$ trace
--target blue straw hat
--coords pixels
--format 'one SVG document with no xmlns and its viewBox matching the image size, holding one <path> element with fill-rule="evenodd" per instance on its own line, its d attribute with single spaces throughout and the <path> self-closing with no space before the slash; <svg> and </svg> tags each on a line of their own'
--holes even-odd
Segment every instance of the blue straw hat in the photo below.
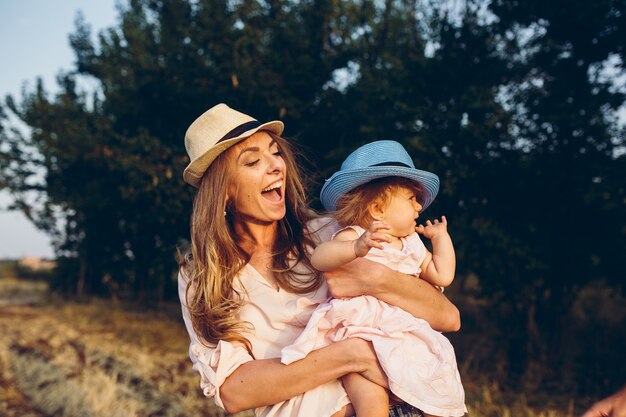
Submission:
<svg viewBox="0 0 626 417">
<path fill-rule="evenodd" d="M 369 143 L 358 148 L 347 157 L 343 163 L 340 170 L 335 173 L 327 180 L 322 188 L 320 195 L 321 202 L 328 211 L 334 211 L 341 196 L 360 185 L 379 178 L 396 176 L 410 179 L 420 184 L 424 191 L 424 201 L 420 202 L 425 210 L 433 201 L 439 190 L 439 177 L 431 172 L 416 169 L 410 156 L 401 144 L 395 141 L 382 140 Z"/>
</svg>

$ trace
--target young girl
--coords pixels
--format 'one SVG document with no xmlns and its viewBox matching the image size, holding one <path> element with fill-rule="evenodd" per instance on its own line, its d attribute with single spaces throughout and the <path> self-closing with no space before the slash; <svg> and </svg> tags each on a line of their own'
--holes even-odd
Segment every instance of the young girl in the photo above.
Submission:
<svg viewBox="0 0 626 417">
<path fill-rule="evenodd" d="M 438 191 L 439 181 L 436 175 L 415 168 L 409 155 L 399 143 L 392 141 L 377 141 L 360 147 L 345 159 L 340 170 L 327 181 L 321 192 L 321 201 L 328 211 L 332 211 L 341 228 L 332 240 L 317 246 L 310 261 L 319 271 L 329 271 L 360 257 L 371 259 L 398 271 L 418 277 L 442 289 L 453 281 L 455 269 L 455 256 L 445 217 L 416 227 L 416 218 L 433 200 Z M 388 387 L 392 394 L 432 416 L 462 416 L 467 411 L 464 404 L 464 393 L 457 367 L 453 348 L 448 340 L 422 319 L 416 318 L 403 310 L 368 295 L 345 299 L 334 299 L 322 304 L 316 309 L 303 332 L 294 343 L 282 350 L 282 362 L 288 364 L 303 358 L 311 351 L 346 338 L 357 337 L 371 341 L 380 364 L 388 379 Z M 387 391 L 358 374 L 343 376 L 343 383 L 358 417 L 388 415 L 389 401 Z M 426 249 L 417 233 L 432 241 L 433 254 Z"/>
</svg>

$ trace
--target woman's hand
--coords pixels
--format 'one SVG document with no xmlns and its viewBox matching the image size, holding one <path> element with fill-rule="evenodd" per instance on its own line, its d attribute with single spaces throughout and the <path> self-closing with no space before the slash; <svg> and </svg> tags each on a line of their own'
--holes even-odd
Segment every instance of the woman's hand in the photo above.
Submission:
<svg viewBox="0 0 626 417">
<path fill-rule="evenodd" d="M 582 417 L 626 417 L 626 386 L 614 394 L 598 402 L 591 407 Z"/>
<path fill-rule="evenodd" d="M 359 373 L 367 379 L 385 388 L 388 388 L 388 381 L 386 376 L 379 363 L 372 345 L 372 343 L 358 338 L 353 338 L 343 341 L 351 354 L 354 355 L 354 360 L 357 367 L 354 371 Z"/>
<path fill-rule="evenodd" d="M 360 258 L 324 273 L 329 290 L 333 297 L 338 298 L 359 296 L 362 295 L 375 295 L 378 285 L 377 278 L 387 273 L 390 269 L 379 263 Z"/>
</svg>

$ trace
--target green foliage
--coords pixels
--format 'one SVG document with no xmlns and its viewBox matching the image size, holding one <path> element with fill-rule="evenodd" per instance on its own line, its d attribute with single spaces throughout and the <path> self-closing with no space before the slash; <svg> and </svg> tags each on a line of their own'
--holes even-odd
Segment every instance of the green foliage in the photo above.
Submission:
<svg viewBox="0 0 626 417">
<path fill-rule="evenodd" d="M 262 120 L 281 118 L 315 164 L 321 177 L 327 177 L 354 147 L 375 139 L 397 139 L 409 149 L 419 167 L 437 172 L 443 181 L 439 197 L 424 217 L 447 215 L 457 247 L 459 276 L 478 276 L 478 297 L 490 306 L 481 314 L 498 343 L 488 343 L 484 355 L 500 358 L 492 374 L 537 388 L 545 378 L 557 379 L 571 371 L 571 362 L 584 359 L 585 354 L 560 355 L 573 338 L 593 334 L 591 325 L 574 329 L 567 323 L 585 285 L 597 279 L 619 289 L 625 272 L 621 258 L 626 249 L 624 222 L 625 130 L 617 121 L 616 109 L 624 103 L 624 89 L 614 86 L 604 67 L 613 61 L 614 74 L 624 70 L 625 1 L 569 2 L 567 14 L 558 1 L 465 1 L 460 8 L 457 2 L 371 0 L 243 1 L 132 0 L 120 6 L 118 25 L 100 33 L 95 44 L 88 24 L 79 16 L 70 40 L 76 56 L 76 69 L 59 77 L 59 92 L 52 98 L 40 83 L 18 103 L 10 96 L 0 108 L 0 187 L 12 191 L 18 207 L 39 227 L 53 235 L 59 260 L 57 287 L 68 292 L 111 294 L 149 301 L 175 297 L 175 246 L 187 236 L 193 190 L 182 182 L 181 173 L 188 161 L 182 145 L 185 128 L 208 107 L 223 101 Z M 32 128 L 27 135 L 11 127 L 9 112 Z M 85 92 L 79 87 L 84 80 L 96 81 L 96 91 Z M 590 384 L 583 377 L 577 388 L 590 393 Z M 551 363 L 550 372 L 536 370 Z"/>
</svg>

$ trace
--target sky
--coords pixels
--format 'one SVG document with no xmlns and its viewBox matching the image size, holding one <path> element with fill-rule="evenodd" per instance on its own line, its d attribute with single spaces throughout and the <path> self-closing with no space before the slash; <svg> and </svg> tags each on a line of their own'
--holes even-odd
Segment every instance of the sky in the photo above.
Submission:
<svg viewBox="0 0 626 417">
<path fill-rule="evenodd" d="M 1 101 L 8 93 L 20 102 L 23 85 L 33 87 L 37 77 L 41 77 L 47 91 L 55 91 L 57 73 L 61 70 L 69 70 L 73 67 L 74 57 L 69 42 L 69 34 L 74 30 L 74 21 L 78 10 L 82 11 L 86 22 L 92 26 L 92 36 L 101 30 L 115 25 L 117 19 L 116 0 L 0 0 L 0 97 Z M 47 236 L 36 229 L 21 213 L 4 211 L 11 200 L 7 193 L 0 192 L 0 259 L 13 259 L 25 256 L 35 256 L 52 258 L 54 254 Z"/>
</svg>

